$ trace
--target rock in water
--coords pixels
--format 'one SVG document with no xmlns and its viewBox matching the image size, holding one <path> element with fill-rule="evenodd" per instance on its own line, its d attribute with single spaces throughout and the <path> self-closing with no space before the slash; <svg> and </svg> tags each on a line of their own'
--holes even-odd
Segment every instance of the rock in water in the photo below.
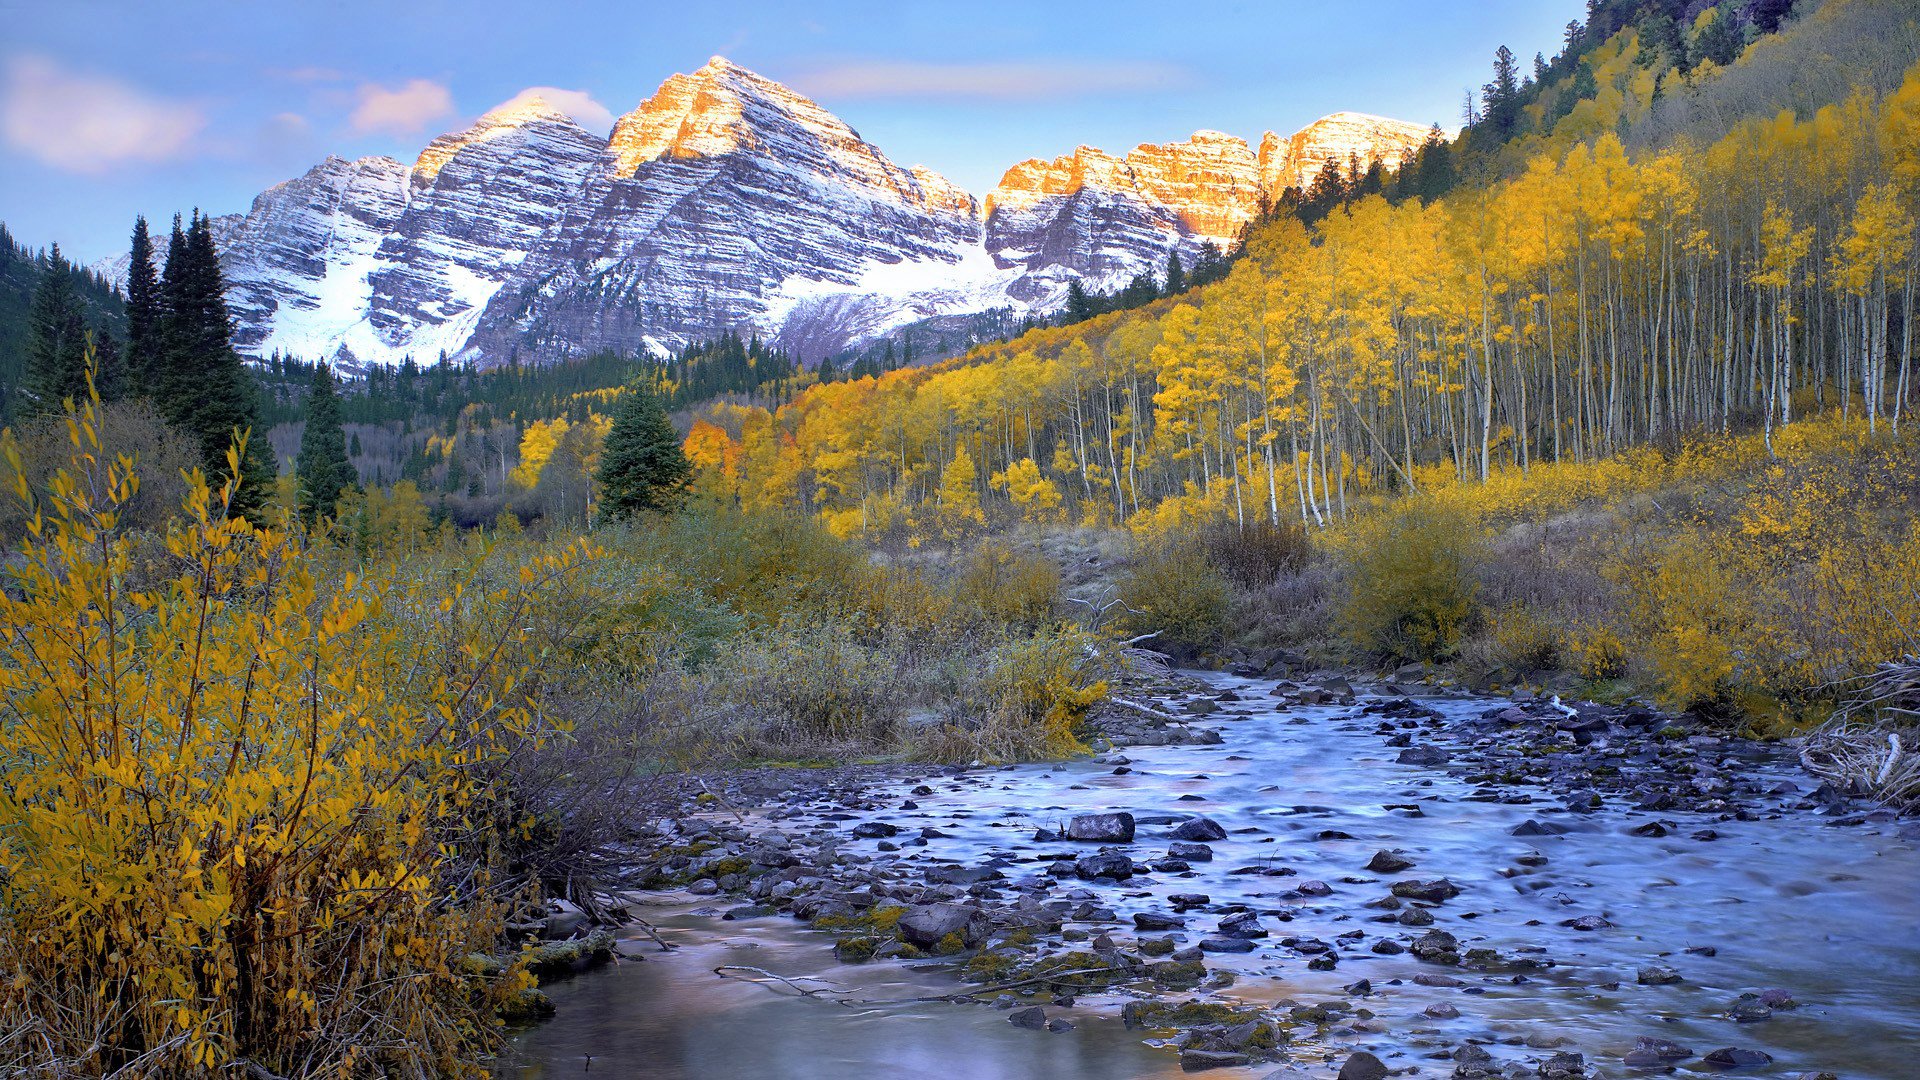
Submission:
<svg viewBox="0 0 1920 1080">
<path fill-rule="evenodd" d="M 1774 1059 L 1766 1052 L 1750 1049 L 1727 1047 L 1708 1053 L 1703 1060 L 1713 1065 L 1730 1068 L 1755 1067 L 1770 1064 Z"/>
<path fill-rule="evenodd" d="M 1388 1075 L 1388 1071 L 1383 1062 L 1373 1054 L 1364 1051 L 1353 1053 L 1341 1067 L 1337 1080 L 1384 1080 Z"/>
<path fill-rule="evenodd" d="M 1176 840 L 1192 842 L 1211 842 L 1225 839 L 1227 835 L 1226 830 L 1213 820 L 1202 816 L 1197 816 L 1184 820 L 1171 831 L 1171 837 Z"/>
<path fill-rule="evenodd" d="M 974 948 L 985 938 L 991 927 L 990 918 L 980 909 L 957 904 L 933 904 L 909 909 L 899 920 L 898 927 L 903 940 L 923 949 L 933 948 L 951 935 L 956 936 L 965 947 Z"/>
<path fill-rule="evenodd" d="M 1391 851 L 1383 850 L 1377 852 L 1365 867 L 1368 871 L 1387 874 L 1398 873 L 1412 867 L 1413 862 Z"/>
<path fill-rule="evenodd" d="M 1075 861 L 1075 874 L 1084 880 L 1091 880 L 1104 877 L 1123 880 L 1132 876 L 1134 872 L 1134 864 L 1126 854 L 1110 851 L 1103 851 L 1099 854 L 1084 856 Z"/>
<path fill-rule="evenodd" d="M 1123 812 L 1074 816 L 1070 821 L 1066 833 L 1067 838 L 1074 841 L 1111 843 L 1131 843 L 1135 835 L 1135 820 L 1132 814 Z"/>
<path fill-rule="evenodd" d="M 1009 1013 L 1008 1021 L 1016 1026 L 1033 1030 L 1044 1030 L 1047 1026 L 1047 1019 L 1042 1008 L 1035 1006 L 1015 1010 Z"/>
</svg>

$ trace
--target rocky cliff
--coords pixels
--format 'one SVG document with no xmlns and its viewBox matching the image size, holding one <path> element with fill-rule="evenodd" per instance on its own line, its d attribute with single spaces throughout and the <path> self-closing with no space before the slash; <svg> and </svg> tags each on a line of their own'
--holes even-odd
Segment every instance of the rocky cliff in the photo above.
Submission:
<svg viewBox="0 0 1920 1080">
<path fill-rule="evenodd" d="M 488 363 L 554 359 L 603 349 L 669 348 L 728 329 L 751 329 L 811 358 L 920 320 L 994 310 L 1051 311 L 1076 277 L 1094 289 L 1111 289 L 1179 254 L 1191 264 L 1206 244 L 1228 248 L 1265 199 L 1312 178 L 1326 161 L 1398 160 L 1427 135 L 1422 126 L 1346 112 L 1325 118 L 1285 141 L 1269 133 L 1256 152 L 1238 137 L 1211 131 L 1113 156 L 1092 147 L 1012 167 L 984 203 L 925 167 L 901 168 L 832 113 L 790 89 L 717 57 L 695 72 L 673 76 L 602 138 L 538 96 L 523 97 L 428 145 L 410 167 L 387 157 L 329 160 L 261 194 L 248 212 L 215 221 L 242 350 L 358 363 L 434 362 L 441 354 Z"/>
</svg>

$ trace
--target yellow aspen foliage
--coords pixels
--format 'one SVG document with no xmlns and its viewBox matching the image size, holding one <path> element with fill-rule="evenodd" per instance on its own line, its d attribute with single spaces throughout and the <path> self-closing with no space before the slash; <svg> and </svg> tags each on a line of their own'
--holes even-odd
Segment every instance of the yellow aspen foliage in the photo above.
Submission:
<svg viewBox="0 0 1920 1080">
<path fill-rule="evenodd" d="M 571 426 L 565 417 L 558 417 L 550 420 L 535 421 L 527 425 L 522 435 L 519 448 L 519 462 L 509 475 L 514 486 L 531 490 L 537 483 L 542 470 Z"/>
<path fill-rule="evenodd" d="M 239 481 L 213 491 L 198 471 L 166 544 L 164 571 L 134 573 L 135 542 L 119 525 L 140 484 L 133 460 L 101 450 L 96 400 L 69 407 L 70 459 L 38 496 L 23 478 L 14 485 L 31 524 L 0 596 L 0 991 L 0 1030 L 22 1035 L 45 1076 L 228 1077 L 256 1069 L 297 1076 L 476 1076 L 496 1037 L 493 1003 L 530 985 L 523 974 L 482 975 L 464 959 L 497 941 L 503 913 L 489 886 L 486 769 L 541 732 L 509 674 L 489 666 L 540 590 L 589 554 L 583 547 L 525 563 L 506 586 L 466 589 L 346 576 L 324 591 L 315 573 L 321 553 L 296 528 L 261 527 L 229 512 Z M 9 433 L 0 442 L 17 478 L 21 458 Z"/>
<path fill-rule="evenodd" d="M 1041 523 L 1055 519 L 1062 502 L 1061 493 L 1052 480 L 1042 474 L 1039 466 L 1030 458 L 1022 458 L 1009 466 L 1004 472 L 995 474 L 993 481 L 995 486 L 1005 491 L 1011 503 L 1028 522 Z"/>
<path fill-rule="evenodd" d="M 943 534 L 951 538 L 961 536 L 985 523 L 977 485 L 977 469 L 973 458 L 964 444 L 957 446 L 952 458 L 942 473 L 938 504 L 940 528 Z"/>
</svg>

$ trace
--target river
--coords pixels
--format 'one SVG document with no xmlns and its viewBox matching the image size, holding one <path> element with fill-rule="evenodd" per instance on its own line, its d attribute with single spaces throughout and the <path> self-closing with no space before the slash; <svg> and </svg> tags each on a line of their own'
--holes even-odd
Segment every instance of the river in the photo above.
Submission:
<svg viewBox="0 0 1920 1080">
<path fill-rule="evenodd" d="M 1571 814 L 1518 788 L 1496 795 L 1438 769 L 1404 765 L 1354 708 L 1268 706 L 1265 683 L 1210 673 L 1206 681 L 1243 699 L 1209 719 L 1225 736 L 1221 745 L 1126 748 L 1126 770 L 1106 760 L 979 770 L 934 782 L 915 808 L 864 816 L 950 835 L 899 858 L 998 866 L 1011 878 L 1042 874 L 1060 845 L 1035 844 L 1032 832 L 1083 812 L 1127 810 L 1143 818 L 1204 813 L 1228 829 L 1213 862 L 1108 886 L 1062 881 L 1060 891 L 1094 897 L 1120 914 L 1169 910 L 1168 894 L 1207 893 L 1214 908 L 1238 903 L 1267 914 L 1274 933 L 1250 954 L 1206 958 L 1240 976 L 1224 998 L 1263 1006 L 1342 1001 L 1371 1012 L 1374 1022 L 1295 1042 L 1288 1062 L 1212 1072 L 1221 1077 L 1332 1077 L 1347 1053 L 1362 1048 L 1417 1076 L 1448 1076 L 1444 1050 L 1466 1039 L 1491 1040 L 1497 1058 L 1518 1061 L 1556 1045 L 1585 1053 L 1593 1076 L 1640 1076 L 1620 1061 L 1642 1035 L 1677 1041 L 1695 1051 L 1677 1075 L 1721 1075 L 1702 1055 L 1726 1046 L 1763 1050 L 1774 1062 L 1739 1074 L 1790 1077 L 1825 1068 L 1848 1080 L 1920 1078 L 1920 827 L 1881 819 L 1843 827 L 1810 810 L 1760 808 L 1755 821 L 1681 810 L 1639 812 L 1616 800 L 1594 814 Z M 1179 1059 L 1120 1026 L 1117 995 L 1090 995 L 1050 1013 L 1076 1025 L 1060 1034 L 1015 1028 L 992 1006 L 931 1003 L 853 1006 L 712 973 L 722 963 L 754 966 L 870 1001 L 939 994 L 956 988 L 947 965 L 917 962 L 836 963 L 830 937 L 785 917 L 720 921 L 726 903 L 665 894 L 649 916 L 680 949 L 667 954 L 640 940 L 625 947 L 641 957 L 549 988 L 559 1016 L 517 1037 L 499 1075 L 546 1080 L 584 1076 L 809 1080 L 846 1077 L 1031 1078 L 1107 1080 L 1181 1075 Z M 1386 890 L 1363 866 L 1382 848 L 1403 853 L 1419 876 L 1446 877 L 1463 890 L 1434 913 L 1463 944 L 1538 963 L 1520 975 L 1449 969 L 1465 986 L 1418 986 L 1412 977 L 1436 970 L 1408 955 L 1374 955 L 1366 942 L 1410 933 L 1365 905 Z M 1726 1012 L 1739 993 L 1783 989 L 1800 1004 L 1756 1023 L 1735 1023 Z M 1354 934 L 1335 970 L 1317 971 L 1279 939 Z M 1814 786 L 1781 751 L 1742 766 L 1762 786 Z M 1681 982 L 1641 986 L 1635 973 L 1651 964 L 1674 967 Z M 1437 699 L 1426 703 L 1444 712 L 1484 712 L 1488 699 Z M 1513 836 L 1529 818 L 1566 826 L 1563 835 Z M 1164 848 L 1163 829 L 1142 826 L 1138 858 Z M 1332 886 L 1326 897 L 1281 896 L 1308 879 Z M 1597 914 L 1613 926 L 1585 933 L 1561 924 Z M 1190 944 L 1212 920 L 1201 916 L 1175 937 Z M 1257 866 L 1292 868 L 1288 877 L 1228 872 Z M 1662 837 L 1634 833 L 1654 819 L 1669 823 Z M 1360 998 L 1342 989 L 1365 977 L 1374 991 Z M 880 801 L 893 808 L 906 801 L 905 783 Z"/>
</svg>

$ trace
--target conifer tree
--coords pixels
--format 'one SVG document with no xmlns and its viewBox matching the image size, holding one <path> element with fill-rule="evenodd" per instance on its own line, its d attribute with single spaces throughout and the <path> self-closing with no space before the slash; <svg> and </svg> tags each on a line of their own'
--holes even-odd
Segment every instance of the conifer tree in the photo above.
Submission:
<svg viewBox="0 0 1920 1080">
<path fill-rule="evenodd" d="M 140 215 L 136 220 L 132 237 L 126 291 L 127 331 L 121 372 L 127 393 L 135 395 L 151 394 L 154 390 L 153 380 L 160 366 L 161 340 L 160 287 L 154 264 L 154 252 L 146 219 Z"/>
<path fill-rule="evenodd" d="M 1081 281 L 1076 278 L 1069 282 L 1065 306 L 1067 321 L 1071 323 L 1082 322 L 1092 318 L 1095 313 L 1091 299 Z"/>
<path fill-rule="evenodd" d="M 223 479 L 229 476 L 227 453 L 238 432 L 251 431 L 242 467 L 243 487 L 235 501 L 236 508 L 250 516 L 260 508 L 277 472 L 268 453 L 265 430 L 257 428 L 258 406 L 253 381 L 231 343 L 232 324 L 224 298 L 224 283 L 208 219 L 196 212 L 184 233 L 176 222 L 162 283 L 161 361 L 154 391 L 156 405 L 167 420 L 196 441 L 208 476 Z"/>
<path fill-rule="evenodd" d="M 310 523 L 332 512 L 341 495 L 356 484 L 357 476 L 347 454 L 347 446 L 335 381 L 328 366 L 323 363 L 315 368 L 307 403 L 305 423 L 296 464 L 302 514 Z"/>
<path fill-rule="evenodd" d="M 638 512 L 670 510 L 678 501 L 691 481 L 691 466 L 658 396 L 635 384 L 622 395 L 604 444 L 598 479 L 601 486 L 600 502 L 604 513 L 613 518 L 624 518 Z"/>
<path fill-rule="evenodd" d="M 1169 252 L 1165 269 L 1163 295 L 1173 295 L 1185 291 L 1189 285 L 1186 273 L 1177 252 Z"/>
<path fill-rule="evenodd" d="M 55 244 L 33 294 L 29 317 L 29 342 L 24 384 L 32 411 L 58 412 L 67 398 L 84 399 L 86 395 L 87 328 L 81 301 L 73 285 L 71 269 Z"/>
</svg>

